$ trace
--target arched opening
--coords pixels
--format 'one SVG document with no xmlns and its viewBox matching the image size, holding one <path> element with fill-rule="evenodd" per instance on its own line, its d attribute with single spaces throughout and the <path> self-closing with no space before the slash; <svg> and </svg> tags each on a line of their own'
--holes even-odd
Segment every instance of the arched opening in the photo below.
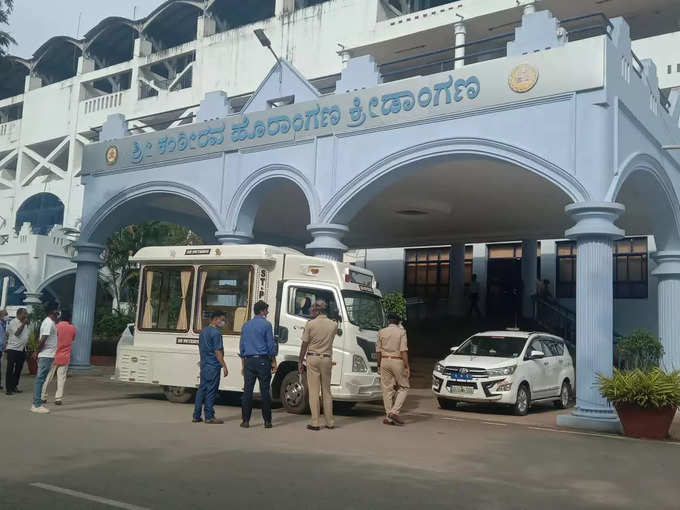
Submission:
<svg viewBox="0 0 680 510">
<path fill-rule="evenodd" d="M 10 268 L 0 265 L 0 292 L 2 292 L 2 287 L 6 277 L 7 279 L 7 294 L 5 306 L 21 306 L 24 302 L 26 294 L 26 288 L 20 277 Z"/>
<path fill-rule="evenodd" d="M 96 69 L 107 67 L 132 60 L 134 51 L 134 43 L 137 36 L 137 31 L 129 21 L 121 18 L 107 18 L 101 22 L 84 36 L 87 41 L 86 53 L 95 60 L 95 65 Z"/>
<path fill-rule="evenodd" d="M 209 13 L 214 17 L 217 25 L 217 31 L 222 32 L 274 17 L 275 13 L 275 0 L 260 0 L 254 4 L 241 1 L 242 0 L 216 0 L 209 9 Z"/>
<path fill-rule="evenodd" d="M 237 224 L 237 231 L 252 233 L 256 242 L 275 245 L 302 248 L 312 239 L 306 229 L 310 222 L 310 207 L 304 191 L 294 182 L 287 178 L 281 177 L 275 177 L 263 181 L 250 191 L 240 209 Z"/>
<path fill-rule="evenodd" d="M 34 63 L 33 72 L 43 79 L 43 85 L 47 85 L 59 82 L 73 77 L 77 74 L 78 64 L 78 60 L 82 54 L 82 50 L 78 41 L 69 37 L 63 36 L 59 36 L 51 39 L 41 46 L 34 54 Z"/>
<path fill-rule="evenodd" d="M 178 0 L 165 3 L 150 14 L 145 23 L 142 31 L 152 44 L 152 52 L 156 52 L 181 45 L 197 39 L 197 20 L 203 13 L 203 9 L 199 6 L 201 2 Z"/>
<path fill-rule="evenodd" d="M 25 200 L 19 208 L 16 215 L 15 229 L 18 233 L 24 223 L 31 223 L 33 233 L 46 236 L 55 225 L 63 225 L 64 213 L 64 205 L 58 197 L 50 193 L 38 193 Z"/>
</svg>

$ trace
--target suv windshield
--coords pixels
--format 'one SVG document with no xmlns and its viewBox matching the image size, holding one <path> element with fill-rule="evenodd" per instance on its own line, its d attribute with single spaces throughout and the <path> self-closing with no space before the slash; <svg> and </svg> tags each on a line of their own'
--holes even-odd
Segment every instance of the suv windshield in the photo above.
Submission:
<svg viewBox="0 0 680 510">
<path fill-rule="evenodd" d="M 454 355 L 462 355 L 483 356 L 505 358 L 516 358 L 520 356 L 526 342 L 525 338 L 499 336 L 473 336 L 461 345 L 461 347 L 455 351 Z"/>
<path fill-rule="evenodd" d="M 381 299 L 375 295 L 357 291 L 342 291 L 342 295 L 349 319 L 351 323 L 358 326 L 362 329 L 377 331 L 385 326 L 385 317 Z"/>
</svg>

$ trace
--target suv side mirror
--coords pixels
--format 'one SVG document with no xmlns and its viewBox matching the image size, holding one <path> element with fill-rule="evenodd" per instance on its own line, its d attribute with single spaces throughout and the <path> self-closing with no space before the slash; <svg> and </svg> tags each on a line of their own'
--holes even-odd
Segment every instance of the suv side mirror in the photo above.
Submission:
<svg viewBox="0 0 680 510">
<path fill-rule="evenodd" d="M 450 352 L 453 353 L 455 353 L 458 349 L 461 346 L 457 345 L 459 346 L 454 346 L 450 348 Z"/>
<path fill-rule="evenodd" d="M 529 359 L 533 360 L 537 359 L 541 359 L 545 357 L 545 354 L 541 351 L 533 350 L 530 352 Z"/>
<path fill-rule="evenodd" d="M 275 341 L 278 343 L 286 343 L 288 339 L 288 328 L 281 326 L 279 326 L 277 335 L 275 337 Z"/>
</svg>

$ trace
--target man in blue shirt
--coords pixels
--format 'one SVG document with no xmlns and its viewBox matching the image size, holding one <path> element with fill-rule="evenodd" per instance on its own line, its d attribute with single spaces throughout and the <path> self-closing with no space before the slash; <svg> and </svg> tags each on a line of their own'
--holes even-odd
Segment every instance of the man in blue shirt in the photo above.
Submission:
<svg viewBox="0 0 680 510">
<path fill-rule="evenodd" d="M 263 301 L 258 301 L 254 306 L 254 318 L 244 324 L 241 331 L 240 348 L 240 354 L 242 361 L 244 380 L 244 390 L 242 398 L 242 420 L 241 427 L 248 428 L 252 410 L 252 398 L 255 381 L 258 380 L 261 394 L 262 406 L 262 413 L 266 429 L 272 427 L 271 404 L 271 396 L 270 392 L 272 372 L 276 370 L 276 345 L 274 341 L 272 325 L 266 319 L 269 312 L 269 306 Z"/>
<path fill-rule="evenodd" d="M 4 309 L 0 311 L 0 369 L 1 367 L 2 355 L 5 347 L 5 343 L 7 335 L 7 322 L 8 314 Z M 2 382 L 1 369 L 0 372 L 0 390 L 3 390 Z"/>
<path fill-rule="evenodd" d="M 220 380 L 220 368 L 223 368 L 224 378 L 229 374 L 224 358 L 224 353 L 222 333 L 225 323 L 225 313 L 220 311 L 216 311 L 211 314 L 210 324 L 201 331 L 199 338 L 200 364 L 200 385 L 196 395 L 193 423 L 197 423 L 203 421 L 201 417 L 204 408 L 206 424 L 223 424 L 223 420 L 214 418 L 214 404 L 218 392 Z"/>
</svg>

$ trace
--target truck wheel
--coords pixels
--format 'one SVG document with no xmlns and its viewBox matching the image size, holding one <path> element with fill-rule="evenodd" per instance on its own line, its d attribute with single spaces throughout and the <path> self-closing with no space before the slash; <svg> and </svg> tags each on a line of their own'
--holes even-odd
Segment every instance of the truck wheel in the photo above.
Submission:
<svg viewBox="0 0 680 510">
<path fill-rule="evenodd" d="M 284 408 L 288 413 L 295 414 L 305 414 L 309 412 L 307 383 L 303 376 L 301 384 L 298 372 L 295 370 L 290 372 L 283 378 L 280 391 L 280 399 Z"/>
<path fill-rule="evenodd" d="M 194 392 L 190 389 L 185 387 L 171 386 L 164 386 L 164 393 L 168 401 L 175 403 L 179 403 L 184 404 L 190 402 L 194 396 Z"/>
<path fill-rule="evenodd" d="M 454 400 L 451 400 L 443 398 L 437 398 L 438 403 L 440 408 L 446 410 L 452 410 L 456 409 L 458 402 Z"/>
<path fill-rule="evenodd" d="M 513 411 L 515 415 L 520 416 L 525 416 L 528 412 L 531 405 L 531 398 L 529 389 L 528 384 L 524 383 L 518 388 L 517 393 L 516 402 L 513 407 Z"/>
</svg>

